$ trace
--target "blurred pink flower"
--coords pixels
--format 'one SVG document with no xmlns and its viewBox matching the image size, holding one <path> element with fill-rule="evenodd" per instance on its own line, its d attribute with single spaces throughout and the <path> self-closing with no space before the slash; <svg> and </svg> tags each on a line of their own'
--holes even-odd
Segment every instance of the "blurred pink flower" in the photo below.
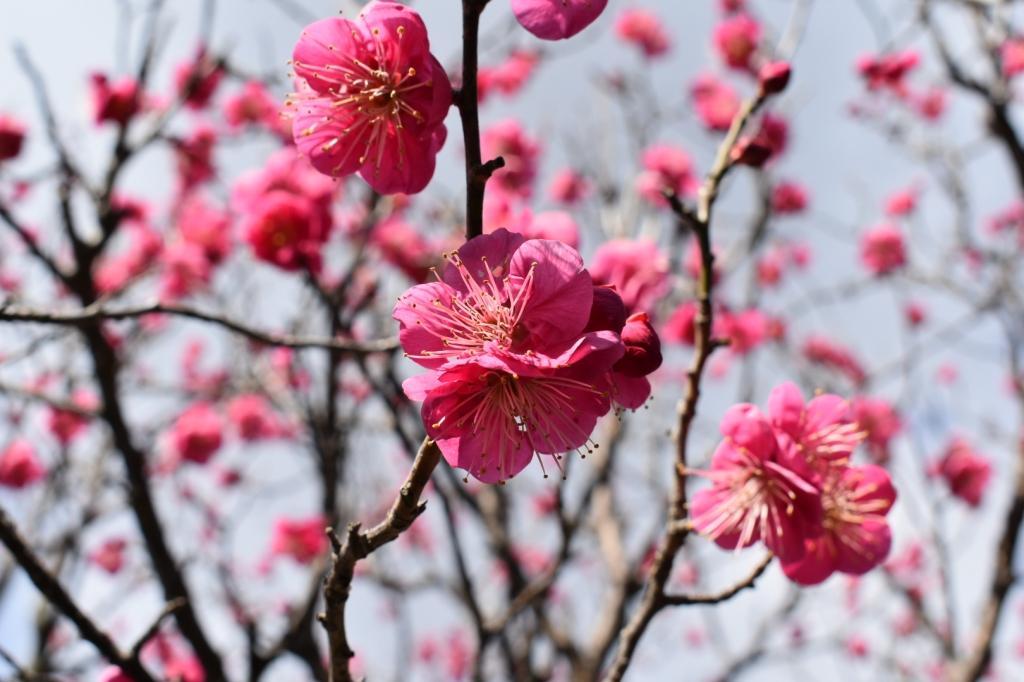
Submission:
<svg viewBox="0 0 1024 682">
<path fill-rule="evenodd" d="M 642 8 L 631 7 L 622 11 L 615 22 L 615 30 L 618 37 L 628 43 L 635 45 L 649 59 L 664 55 L 670 50 L 670 40 L 663 23 L 654 13 Z"/>
<path fill-rule="evenodd" d="M 46 477 L 47 471 L 30 442 L 24 439 L 17 439 L 10 442 L 0 454 L 0 487 L 7 487 L 20 489 L 33 485 Z"/>
</svg>

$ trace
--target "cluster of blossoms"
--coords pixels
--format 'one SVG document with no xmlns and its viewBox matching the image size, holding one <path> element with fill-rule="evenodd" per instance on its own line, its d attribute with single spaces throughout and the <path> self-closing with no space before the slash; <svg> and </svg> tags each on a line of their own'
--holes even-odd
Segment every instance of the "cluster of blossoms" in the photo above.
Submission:
<svg viewBox="0 0 1024 682">
<path fill-rule="evenodd" d="M 557 466 L 563 452 L 591 449 L 591 434 L 598 420 L 615 405 L 638 408 L 648 398 L 651 389 L 646 377 L 661 364 L 660 342 L 644 311 L 629 315 L 621 297 L 610 287 L 595 283 L 576 250 L 560 241 L 529 239 L 504 229 L 472 239 L 451 255 L 437 282 L 414 286 L 399 299 L 393 313 L 400 326 L 399 339 L 409 358 L 432 371 L 407 380 L 403 387 L 410 398 L 423 401 L 422 416 L 428 434 L 435 440 L 450 464 L 487 483 L 506 481 L 526 467 L 534 455 L 551 455 Z"/>
<path fill-rule="evenodd" d="M 818 584 L 835 572 L 861 575 L 884 561 L 891 546 L 891 534 L 886 517 L 897 496 L 887 472 L 876 465 L 852 466 L 850 457 L 864 436 L 848 403 L 836 395 L 822 394 L 806 403 L 797 386 L 787 382 L 773 390 L 769 398 L 767 416 L 752 404 L 734 405 L 724 416 L 720 428 L 724 438 L 713 455 L 710 470 L 701 473 L 712 481 L 712 486 L 695 494 L 690 511 L 694 527 L 724 548 L 743 548 L 760 541 L 779 558 L 786 576 L 800 584 Z"/>
</svg>

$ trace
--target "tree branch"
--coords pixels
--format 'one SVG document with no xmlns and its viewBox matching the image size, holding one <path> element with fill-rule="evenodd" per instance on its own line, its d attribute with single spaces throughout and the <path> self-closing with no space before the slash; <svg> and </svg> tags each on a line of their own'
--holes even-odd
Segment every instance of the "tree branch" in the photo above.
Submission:
<svg viewBox="0 0 1024 682">
<path fill-rule="evenodd" d="M 14 524 L 4 511 L 0 508 L 0 541 L 5 545 L 19 565 L 24 569 L 33 583 L 43 596 L 59 611 L 74 623 L 82 637 L 93 645 L 110 663 L 119 667 L 138 682 L 154 682 L 154 679 L 134 656 L 126 656 L 108 636 L 81 610 L 55 577 L 43 565 L 39 559 L 19 534 Z"/>
<path fill-rule="evenodd" d="M 411 525 L 427 507 L 420 498 L 441 458 L 440 450 L 433 441 L 425 438 L 401 489 L 384 520 L 368 531 L 361 531 L 359 522 L 350 524 L 343 544 L 333 531 L 329 531 L 334 548 L 331 568 L 325 583 L 325 611 L 320 617 L 328 636 L 332 682 L 348 682 L 352 679 L 349 669 L 349 661 L 354 655 L 347 638 L 344 618 L 346 605 L 351 589 L 356 564 L 384 545 L 394 540 Z"/>
<path fill-rule="evenodd" d="M 353 340 L 279 335 L 259 330 L 217 313 L 203 311 L 185 304 L 173 303 L 154 303 L 118 308 L 108 309 L 99 301 L 78 310 L 66 311 L 44 311 L 14 305 L 0 304 L 0 321 L 60 324 L 81 327 L 105 320 L 121 320 L 156 314 L 169 314 L 219 325 L 233 332 L 265 345 L 295 348 L 319 348 L 340 351 L 345 353 L 364 354 L 390 352 L 398 348 L 397 339 L 391 338 L 362 342 Z"/>
</svg>

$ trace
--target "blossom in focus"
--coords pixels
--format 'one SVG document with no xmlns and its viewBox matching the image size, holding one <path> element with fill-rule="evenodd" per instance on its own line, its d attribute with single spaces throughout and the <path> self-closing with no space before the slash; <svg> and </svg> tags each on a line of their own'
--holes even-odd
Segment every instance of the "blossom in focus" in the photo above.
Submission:
<svg viewBox="0 0 1024 682">
<path fill-rule="evenodd" d="M 90 76 L 90 85 L 94 120 L 97 125 L 109 121 L 124 126 L 139 112 L 142 106 L 142 94 L 137 81 L 131 77 L 125 77 L 111 83 L 107 76 L 101 73 L 95 73 Z"/>
<path fill-rule="evenodd" d="M 23 439 L 17 439 L 10 442 L 0 454 L 0 487 L 8 487 L 19 489 L 30 486 L 46 477 L 47 471 L 30 442 Z"/>
<path fill-rule="evenodd" d="M 615 31 L 619 38 L 638 47 L 648 59 L 663 55 L 668 52 L 670 45 L 669 37 L 663 26 L 662 22 L 656 15 L 649 11 L 641 8 L 626 8 L 618 17 L 615 24 Z"/>
<path fill-rule="evenodd" d="M 791 382 L 786 382 L 772 389 L 768 399 L 768 412 L 771 423 L 783 440 L 793 445 L 802 461 L 800 471 L 804 478 L 819 483 L 834 468 L 848 463 L 854 450 L 864 438 L 860 425 L 852 415 L 848 401 L 834 394 L 820 394 L 806 402 L 798 387 Z"/>
<path fill-rule="evenodd" d="M 709 471 L 697 473 L 712 480 L 711 487 L 700 490 L 692 498 L 690 513 L 694 528 L 726 549 L 742 548 L 761 541 L 783 561 L 798 561 L 806 552 L 804 538 L 818 536 L 821 517 L 820 490 L 785 465 L 794 455 L 784 451 L 769 420 L 754 405 L 742 404 L 731 407 L 722 418 L 721 431 L 724 439 L 715 450 Z"/>
<path fill-rule="evenodd" d="M 888 473 L 880 467 L 872 465 L 833 470 L 822 486 L 823 530 L 820 536 L 806 539 L 806 552 L 801 559 L 794 561 L 782 561 L 783 572 L 793 581 L 805 585 L 819 584 L 835 571 L 860 576 L 886 560 L 891 546 L 891 531 L 885 519 L 897 496 Z"/>
<path fill-rule="evenodd" d="M 452 98 L 451 85 L 444 69 L 430 51 L 428 35 L 422 19 L 414 10 L 398 3 L 378 0 L 365 6 L 355 20 L 334 17 L 307 25 L 294 49 L 293 62 L 298 90 L 289 98 L 295 143 L 318 171 L 337 178 L 358 172 L 371 187 L 382 194 L 415 193 L 423 190 L 434 174 L 436 156 L 448 135 L 444 123 Z"/>
<path fill-rule="evenodd" d="M 762 29 L 758 21 L 746 13 L 739 13 L 723 19 L 714 29 L 713 38 L 714 44 L 720 56 L 730 68 L 746 70 L 751 68 L 751 63 L 761 39 Z"/>
<path fill-rule="evenodd" d="M 666 293 L 669 286 L 668 259 L 652 240 L 643 238 L 634 240 L 624 239 L 609 240 L 602 244 L 594 254 L 591 271 L 594 282 L 612 286 L 621 298 L 628 312 L 641 312 L 651 310 L 659 298 Z"/>
<path fill-rule="evenodd" d="M 644 312 L 638 312 L 629 316 L 621 330 L 620 337 L 625 349 L 625 355 L 612 367 L 613 399 L 616 404 L 627 409 L 639 409 L 651 394 L 651 386 L 647 377 L 662 365 L 661 343 L 648 314 Z"/>
<path fill-rule="evenodd" d="M 937 465 L 937 473 L 944 479 L 953 495 L 961 499 L 971 507 L 976 507 L 980 505 L 991 478 L 992 470 L 990 462 L 984 457 L 977 453 L 965 439 L 955 436 L 947 445 Z"/>
<path fill-rule="evenodd" d="M 861 236 L 860 254 L 861 260 L 866 269 L 875 276 L 883 276 L 891 273 L 906 265 L 907 259 L 903 235 L 899 228 L 891 224 L 882 224 L 867 231 Z"/>
<path fill-rule="evenodd" d="M 438 282 L 415 286 L 400 297 L 393 314 L 400 324 L 399 339 L 409 358 L 433 371 L 407 380 L 403 386 L 409 398 L 423 401 L 422 416 L 429 435 L 436 441 L 448 461 L 483 482 L 498 482 L 516 475 L 536 454 L 553 455 L 588 447 L 589 437 L 598 418 L 610 410 L 611 368 L 625 352 L 618 334 L 610 331 L 586 332 L 594 298 L 594 285 L 577 252 L 562 241 L 529 239 L 503 229 L 471 240 L 450 255 Z"/>
<path fill-rule="evenodd" d="M 326 531 L 326 522 L 322 515 L 317 514 L 310 517 L 293 519 L 287 518 L 280 518 L 275 521 L 271 532 L 270 549 L 270 555 L 288 557 L 300 564 L 307 565 L 311 563 L 326 551 L 328 542 Z"/>
<path fill-rule="evenodd" d="M 173 454 L 181 460 L 204 465 L 220 449 L 223 439 L 224 423 L 212 406 L 202 401 L 189 407 L 178 417 L 170 432 L 170 442 Z"/>
<path fill-rule="evenodd" d="M 22 122 L 12 116 L 6 114 L 0 113 L 0 162 L 6 161 L 15 158 L 21 153 L 26 133 L 26 128 Z"/>
<path fill-rule="evenodd" d="M 577 34 L 598 18 L 607 5 L 607 0 L 511 0 L 512 10 L 520 24 L 536 37 L 547 40 L 560 40 L 569 38 Z"/>
</svg>

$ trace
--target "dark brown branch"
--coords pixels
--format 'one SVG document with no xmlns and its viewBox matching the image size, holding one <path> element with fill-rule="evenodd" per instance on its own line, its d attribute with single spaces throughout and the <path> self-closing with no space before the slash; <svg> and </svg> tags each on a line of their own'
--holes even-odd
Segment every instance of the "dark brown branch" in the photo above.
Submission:
<svg viewBox="0 0 1024 682">
<path fill-rule="evenodd" d="M 466 158 L 466 240 L 483 234 L 483 206 L 486 183 L 492 173 L 505 163 L 499 158 L 484 164 L 482 159 L 478 105 L 478 49 L 480 16 L 490 0 L 463 0 L 463 56 L 461 89 L 456 95 L 456 101 L 460 114 L 462 124 Z"/>
<path fill-rule="evenodd" d="M 295 348 L 320 348 L 340 351 L 346 353 L 367 354 L 393 351 L 398 348 L 397 339 L 391 338 L 362 342 L 353 340 L 279 335 L 255 329 L 222 315 L 197 309 L 184 304 L 172 303 L 156 303 L 109 309 L 98 302 L 80 309 L 69 311 L 43 311 L 11 305 L 0 305 L 0 321 L 60 324 L 81 327 L 103 320 L 118 320 L 134 318 L 155 314 L 170 314 L 219 325 L 233 332 L 265 345 Z"/>
<path fill-rule="evenodd" d="M 666 605 L 672 606 L 679 605 L 693 605 L 697 604 L 710 605 L 721 603 L 729 600 L 744 590 L 753 588 L 757 580 L 765 571 L 771 563 L 773 555 L 769 553 L 757 565 L 748 576 L 720 592 L 701 595 L 670 595 L 666 594 L 664 600 Z"/>
<path fill-rule="evenodd" d="M 408 529 L 425 509 L 425 503 L 419 500 L 441 458 L 440 450 L 433 441 L 425 439 L 400 491 L 384 520 L 368 531 L 362 531 L 358 523 L 350 524 L 343 542 L 331 531 L 331 537 L 334 548 L 331 568 L 325 583 L 325 611 L 320 618 L 328 635 L 331 678 L 332 682 L 347 682 L 352 679 L 349 669 L 349 661 L 355 655 L 348 642 L 345 625 L 345 608 L 351 589 L 356 564 L 384 545 L 398 538 L 401 533 Z"/>
<path fill-rule="evenodd" d="M 167 603 L 142 635 L 136 640 L 135 644 L 131 647 L 130 654 L 132 660 L 139 662 L 143 647 L 157 634 L 164 621 L 185 605 L 185 600 L 178 598 Z"/>
<path fill-rule="evenodd" d="M 46 568 L 20 535 L 13 523 L 4 511 L 0 508 L 0 539 L 27 574 L 40 593 L 61 613 L 74 623 L 82 637 L 93 645 L 110 663 L 119 667 L 134 679 L 140 682 L 154 682 L 154 679 L 138 660 L 121 652 L 114 641 L 107 635 L 81 610 L 55 577 Z"/>
</svg>

